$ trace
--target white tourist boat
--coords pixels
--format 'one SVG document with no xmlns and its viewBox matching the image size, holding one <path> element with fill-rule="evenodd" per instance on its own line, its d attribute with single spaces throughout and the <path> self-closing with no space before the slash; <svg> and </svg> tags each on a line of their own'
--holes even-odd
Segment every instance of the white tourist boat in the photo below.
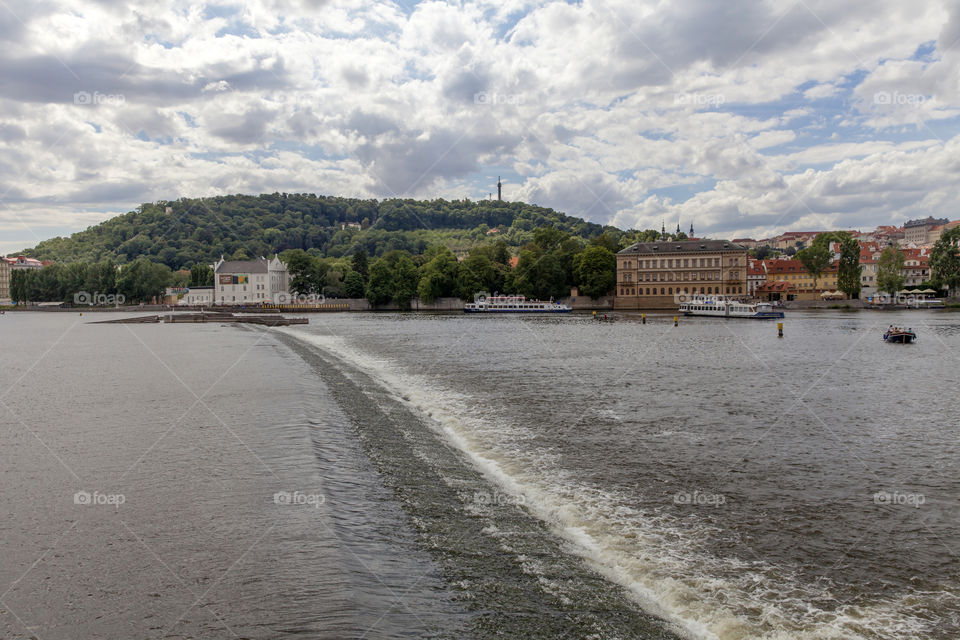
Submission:
<svg viewBox="0 0 960 640">
<path fill-rule="evenodd" d="M 512 296 L 480 296 L 472 303 L 464 304 L 465 313 L 564 313 L 573 311 L 571 307 L 551 301 L 528 300 L 523 296 L 516 295 Z"/>
<path fill-rule="evenodd" d="M 686 316 L 699 316 L 733 318 L 774 319 L 784 319 L 784 312 L 773 308 L 772 303 L 764 302 L 749 303 L 730 300 L 704 298 L 680 303 L 679 311 Z"/>
</svg>

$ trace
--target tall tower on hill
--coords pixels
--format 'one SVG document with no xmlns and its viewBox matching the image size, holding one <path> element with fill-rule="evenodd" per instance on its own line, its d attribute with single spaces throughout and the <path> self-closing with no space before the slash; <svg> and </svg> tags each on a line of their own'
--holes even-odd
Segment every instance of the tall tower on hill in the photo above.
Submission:
<svg viewBox="0 0 960 640">
<path fill-rule="evenodd" d="M 500 180 L 500 176 L 498 176 L 497 188 L 498 190 L 498 201 L 502 201 L 502 184 Z"/>
</svg>

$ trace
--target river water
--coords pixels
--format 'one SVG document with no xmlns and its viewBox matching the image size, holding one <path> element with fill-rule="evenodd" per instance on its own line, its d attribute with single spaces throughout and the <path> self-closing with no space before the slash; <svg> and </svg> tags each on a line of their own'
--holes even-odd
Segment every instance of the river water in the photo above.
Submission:
<svg viewBox="0 0 960 640">
<path fill-rule="evenodd" d="M 618 314 L 614 322 L 597 323 L 588 316 L 506 317 L 412 314 L 313 315 L 309 325 L 276 330 L 212 325 L 94 325 L 99 314 L 6 314 L 0 326 L 0 638 L 172 638 L 219 637 L 400 638 L 960 638 L 960 442 L 955 407 L 960 351 L 960 313 L 788 312 L 783 339 L 770 322 L 659 317 Z M 879 336 L 889 323 L 913 326 L 921 337 L 914 345 L 886 345 Z"/>
</svg>

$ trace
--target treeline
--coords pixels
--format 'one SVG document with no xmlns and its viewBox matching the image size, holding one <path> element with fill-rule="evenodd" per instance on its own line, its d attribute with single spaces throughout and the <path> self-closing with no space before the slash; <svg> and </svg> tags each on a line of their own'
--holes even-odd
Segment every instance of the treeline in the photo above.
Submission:
<svg viewBox="0 0 960 640">
<path fill-rule="evenodd" d="M 238 195 L 183 199 L 142 204 L 135 210 L 74 234 L 44 241 L 21 254 L 62 263 L 111 261 L 122 265 L 142 257 L 175 270 L 216 261 L 222 255 L 230 259 L 247 259 L 296 249 L 311 250 L 326 258 L 341 258 L 362 250 L 372 257 L 380 257 L 392 251 L 405 251 L 413 255 L 424 254 L 430 246 L 443 245 L 462 257 L 474 247 L 487 244 L 492 237 L 505 242 L 513 251 L 532 241 L 535 228 L 551 226 L 587 241 L 606 231 L 617 234 L 622 232 L 542 207 L 520 202 L 453 200 L 365 200 L 308 194 L 275 193 L 259 195 Z"/>
<path fill-rule="evenodd" d="M 664 236 L 653 230 L 625 232 L 612 228 L 587 240 L 571 232 L 551 226 L 543 226 L 529 232 L 530 240 L 514 251 L 503 237 L 493 242 L 489 237 L 461 257 L 445 245 L 431 245 L 419 253 L 395 248 L 376 257 L 360 246 L 348 256 L 328 257 L 316 248 L 281 251 L 280 258 L 287 264 L 291 277 L 291 291 L 300 294 L 319 294 L 329 298 L 367 298 L 375 307 L 393 301 L 407 309 L 415 296 L 428 303 L 440 297 L 457 297 L 471 301 L 477 292 L 521 294 L 531 298 L 547 299 L 567 296 L 574 285 L 584 295 L 598 298 L 611 292 L 616 285 L 616 252 L 634 242 L 685 238 L 684 234 Z M 124 264 L 106 259 L 94 262 L 76 261 L 35 270 L 15 270 L 11 286 L 11 297 L 18 302 L 78 302 L 82 304 L 136 304 L 161 298 L 168 286 L 213 286 L 213 270 L 208 262 L 193 263 L 188 270 L 173 272 L 169 266 L 142 256 Z M 245 253 L 231 256 L 235 260 L 249 259 Z"/>
<path fill-rule="evenodd" d="M 65 264 L 55 264 L 39 269 L 17 269 L 12 272 L 10 290 L 13 302 L 61 302 L 81 304 L 130 304 L 147 303 L 164 295 L 166 287 L 174 283 L 175 277 L 169 267 L 141 258 L 124 265 L 118 265 L 108 260 L 90 263 L 76 262 Z"/>
<path fill-rule="evenodd" d="M 611 292 L 615 288 L 616 274 L 615 252 L 620 248 L 619 240 L 608 234 L 600 234 L 587 243 L 567 232 L 551 227 L 543 227 L 532 232 L 533 239 L 520 249 L 515 266 L 511 266 L 511 253 L 506 242 L 500 241 L 474 247 L 461 262 L 448 247 L 434 246 L 418 256 L 402 250 L 393 250 L 373 260 L 361 249 L 348 258 L 333 260 L 296 250 L 281 255 L 290 270 L 292 290 L 299 294 L 321 294 L 327 297 L 365 297 L 374 307 L 394 301 L 401 309 L 409 309 L 413 298 L 429 303 L 440 297 L 456 297 L 470 301 L 480 292 L 521 294 L 531 298 L 547 299 L 568 296 L 572 286 L 577 286 L 582 294 L 598 298 Z"/>
</svg>

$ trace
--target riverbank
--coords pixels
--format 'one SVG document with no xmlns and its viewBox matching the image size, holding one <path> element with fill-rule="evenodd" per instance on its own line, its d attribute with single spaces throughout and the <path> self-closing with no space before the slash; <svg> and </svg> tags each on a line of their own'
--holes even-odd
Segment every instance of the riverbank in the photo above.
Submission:
<svg viewBox="0 0 960 640">
<path fill-rule="evenodd" d="M 11 311 L 74 312 L 100 312 L 205 311 L 216 310 L 228 312 L 271 309 L 301 313 L 350 311 L 357 312 L 391 312 L 400 310 L 399 305 L 393 302 L 374 307 L 364 298 L 330 298 L 319 304 L 251 305 L 135 305 L 111 307 L 57 305 L 50 304 L 41 305 L 22 305 L 4 308 Z M 575 310 L 590 311 L 613 311 L 614 296 L 606 296 L 599 299 L 593 299 L 587 296 L 562 297 L 556 302 L 567 305 Z M 416 298 L 411 301 L 411 311 L 462 311 L 465 303 L 462 299 L 445 297 L 437 299 L 430 303 L 423 302 Z"/>
</svg>

